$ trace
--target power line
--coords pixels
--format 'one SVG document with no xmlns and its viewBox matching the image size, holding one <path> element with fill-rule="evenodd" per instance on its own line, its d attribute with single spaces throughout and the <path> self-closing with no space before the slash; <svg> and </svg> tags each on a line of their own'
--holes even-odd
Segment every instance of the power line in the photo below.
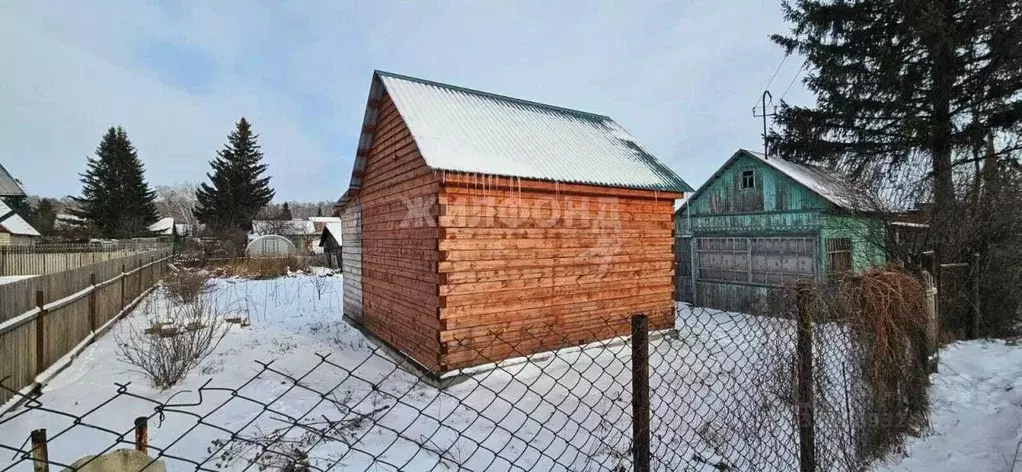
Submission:
<svg viewBox="0 0 1022 472">
<path fill-rule="evenodd" d="M 790 90 L 795 82 L 799 77 L 805 68 L 807 61 L 804 61 L 797 71 L 778 101 L 782 101 L 786 95 Z"/>
<path fill-rule="evenodd" d="M 789 55 L 785 54 L 768 81 L 766 85 L 762 90 L 768 90 L 773 81 L 776 77 L 784 64 L 788 56 Z M 758 96 L 755 102 L 753 102 L 752 107 L 755 107 L 760 98 Z"/>
</svg>

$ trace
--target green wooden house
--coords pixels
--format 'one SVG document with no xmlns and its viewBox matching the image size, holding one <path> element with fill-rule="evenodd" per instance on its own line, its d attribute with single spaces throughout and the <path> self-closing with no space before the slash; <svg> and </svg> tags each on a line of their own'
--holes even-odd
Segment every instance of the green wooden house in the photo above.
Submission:
<svg viewBox="0 0 1022 472">
<path fill-rule="evenodd" d="M 796 279 L 824 280 L 883 264 L 886 258 L 881 224 L 868 198 L 835 173 L 816 166 L 798 164 L 776 157 L 740 149 L 675 212 L 676 242 L 676 299 L 697 305 L 733 311 L 753 311 L 767 301 L 772 290 Z"/>
</svg>

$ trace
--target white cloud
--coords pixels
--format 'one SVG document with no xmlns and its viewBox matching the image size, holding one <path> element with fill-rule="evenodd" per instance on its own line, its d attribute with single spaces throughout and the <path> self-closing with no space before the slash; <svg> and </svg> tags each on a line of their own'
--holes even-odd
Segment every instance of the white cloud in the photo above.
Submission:
<svg viewBox="0 0 1022 472">
<path fill-rule="evenodd" d="M 749 108 L 782 55 L 766 36 L 783 28 L 776 2 L 758 2 L 569 4 L 542 2 L 353 2 L 324 5 L 302 1 L 255 7 L 246 2 L 188 2 L 170 8 L 132 2 L 54 5 L 18 4 L 0 16 L 0 63 L 5 71 L 0 99 L 7 110 L 0 117 L 0 160 L 34 192 L 49 196 L 78 192 L 77 176 L 107 126 L 123 124 L 144 158 L 152 184 L 202 180 L 210 161 L 239 115 L 249 117 L 260 136 L 280 198 L 310 200 L 335 199 L 346 187 L 371 72 L 375 68 L 611 115 L 695 187 L 738 147 L 759 147 L 759 122 L 751 117 Z M 139 58 L 140 45 L 163 44 L 204 60 L 210 82 L 195 90 L 181 83 L 178 70 L 150 67 L 163 57 Z M 778 97 L 800 64 L 791 59 L 772 87 Z M 797 84 L 791 97 L 806 98 Z"/>
</svg>

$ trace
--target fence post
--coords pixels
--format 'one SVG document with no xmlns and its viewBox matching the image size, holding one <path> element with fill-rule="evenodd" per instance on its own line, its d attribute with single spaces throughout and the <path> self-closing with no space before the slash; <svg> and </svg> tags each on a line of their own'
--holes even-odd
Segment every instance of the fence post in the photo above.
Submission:
<svg viewBox="0 0 1022 472">
<path fill-rule="evenodd" d="M 813 287 L 808 284 L 800 284 L 797 289 L 797 308 L 799 316 L 799 323 L 797 331 L 797 355 L 798 359 L 797 374 L 798 412 L 800 453 L 800 472 L 815 472 L 815 444 L 813 392 L 813 368 L 812 323 L 811 300 Z"/>
<path fill-rule="evenodd" d="M 142 279 L 142 270 L 144 263 L 144 257 L 138 257 L 138 267 L 136 275 L 137 277 L 137 291 L 135 295 L 135 299 L 136 298 L 141 295 L 143 286 Z"/>
<path fill-rule="evenodd" d="M 38 429 L 32 431 L 30 434 L 32 449 L 31 448 L 34 472 L 49 472 L 49 467 L 47 445 L 46 429 Z"/>
<path fill-rule="evenodd" d="M 125 293 L 126 273 L 125 271 L 126 267 L 123 263 L 121 266 L 120 294 L 121 302 L 121 310 L 123 311 L 125 304 Z"/>
<path fill-rule="evenodd" d="M 45 318 L 46 312 L 44 309 L 44 292 L 41 290 L 36 290 L 36 305 L 39 310 L 35 323 L 36 329 L 36 373 L 38 374 L 45 370 Z"/>
<path fill-rule="evenodd" d="M 631 317 L 632 351 L 632 406 L 633 428 L 633 470 L 637 472 L 650 472 L 650 413 L 649 380 L 648 327 L 648 317 L 643 314 L 636 314 Z"/>
<path fill-rule="evenodd" d="M 972 339 L 978 339 L 981 335 L 981 327 L 982 315 L 981 317 L 980 278 L 980 253 L 973 254 L 973 307 L 974 311 L 973 315 L 972 332 Z"/>
<path fill-rule="evenodd" d="M 96 318 L 97 300 L 96 275 L 95 272 L 90 272 L 90 282 L 89 282 L 93 289 L 89 296 L 89 322 L 90 330 L 95 333 L 97 326 Z"/>
<path fill-rule="evenodd" d="M 147 417 L 141 416 L 136 418 L 134 422 L 135 430 L 135 446 L 136 450 L 144 454 L 148 454 L 148 438 Z"/>
</svg>

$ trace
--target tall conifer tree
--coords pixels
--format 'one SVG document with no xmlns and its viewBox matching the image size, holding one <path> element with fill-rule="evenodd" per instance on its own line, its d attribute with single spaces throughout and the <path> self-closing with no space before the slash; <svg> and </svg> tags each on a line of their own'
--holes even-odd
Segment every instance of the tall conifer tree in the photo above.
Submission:
<svg viewBox="0 0 1022 472">
<path fill-rule="evenodd" d="M 816 105 L 809 107 L 782 105 L 777 118 L 780 132 L 772 136 L 773 147 L 779 155 L 840 167 L 863 179 L 895 178 L 911 174 L 927 177 L 934 206 L 934 235 L 952 234 L 946 230 L 957 223 L 951 215 L 957 201 L 953 178 L 956 167 L 971 163 L 990 135 L 1015 135 L 1022 122 L 1022 3 L 1016 1 L 976 0 L 788 0 L 783 3 L 784 17 L 792 27 L 787 35 L 775 35 L 771 38 L 789 53 L 797 53 L 806 59 L 805 85 L 816 95 Z M 951 251 L 947 241 L 936 241 L 939 254 Z M 1018 147 L 1002 146 L 998 153 L 1008 155 Z"/>
<path fill-rule="evenodd" d="M 148 226 L 157 221 L 158 217 L 155 201 L 155 194 L 144 179 L 144 168 L 123 127 L 111 127 L 104 136 L 97 150 L 95 158 L 89 158 L 86 172 L 81 174 L 83 186 L 82 196 L 73 198 L 80 208 L 71 212 L 85 221 L 91 231 L 101 237 L 118 239 L 145 236 L 149 235 Z"/>
<path fill-rule="evenodd" d="M 258 135 L 253 134 L 250 124 L 244 117 L 237 122 L 235 130 L 230 133 L 226 146 L 218 152 L 218 157 L 211 162 L 212 172 L 207 175 L 211 182 L 201 184 L 196 193 L 197 204 L 193 212 L 197 219 L 215 232 L 221 234 L 228 232 L 245 231 L 251 230 L 252 220 L 259 211 L 272 200 L 274 192 L 269 186 L 270 177 L 262 177 L 268 166 L 261 163 L 263 155 L 257 142 Z"/>
</svg>

